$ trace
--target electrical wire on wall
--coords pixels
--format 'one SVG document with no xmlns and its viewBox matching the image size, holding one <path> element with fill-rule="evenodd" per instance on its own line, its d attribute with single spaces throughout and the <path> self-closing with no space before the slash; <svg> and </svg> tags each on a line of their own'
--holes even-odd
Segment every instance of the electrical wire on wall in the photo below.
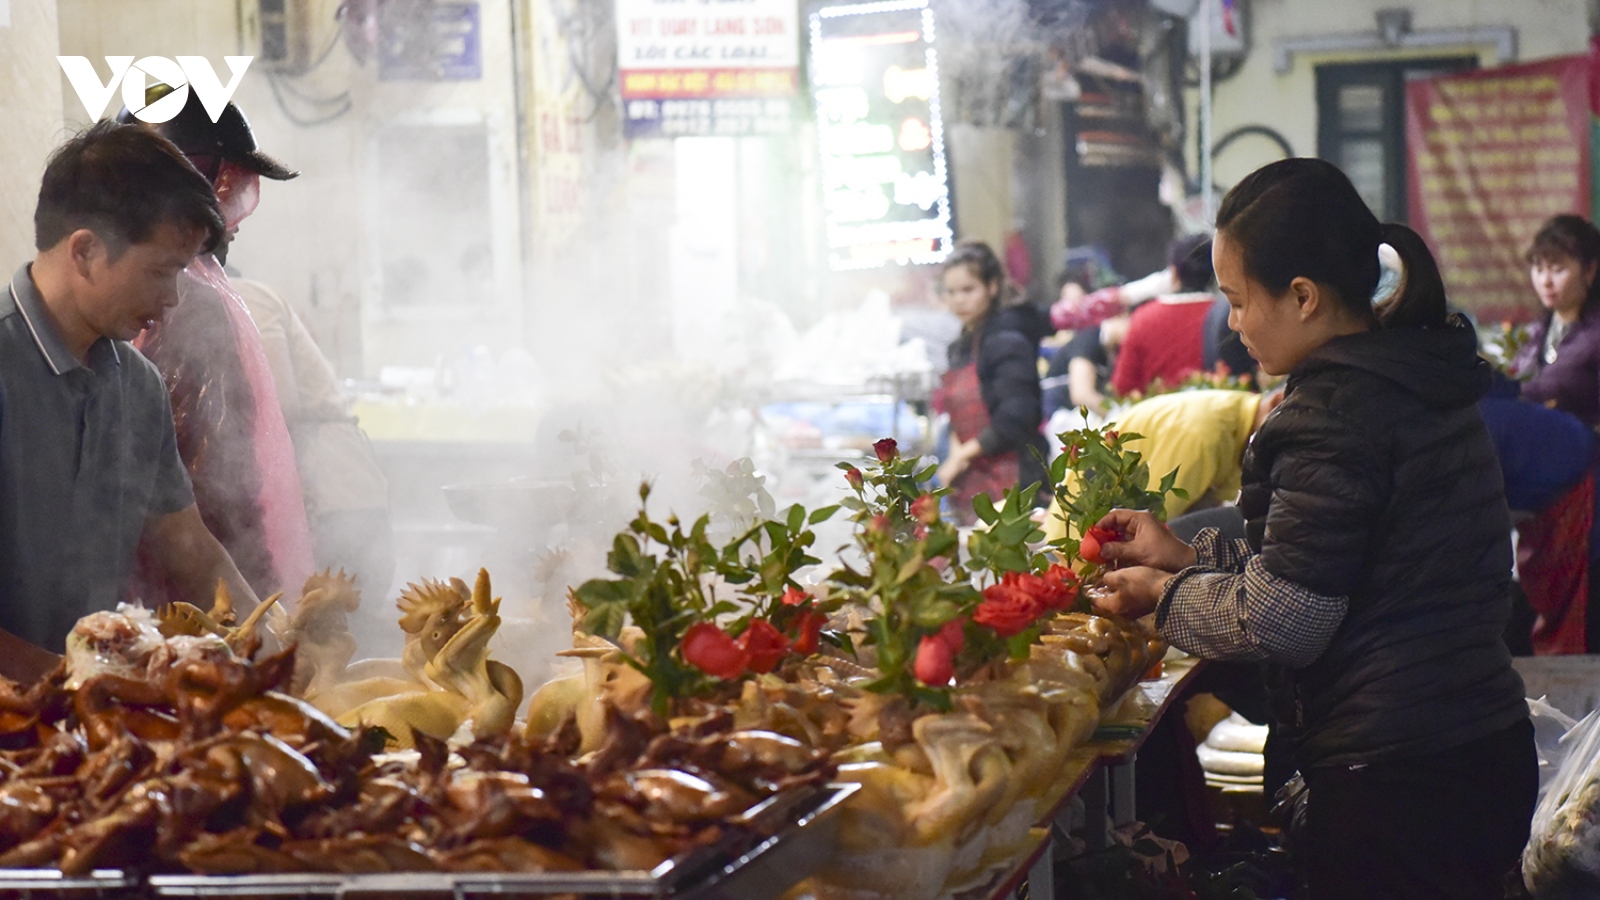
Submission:
<svg viewBox="0 0 1600 900">
<path fill-rule="evenodd" d="M 350 112 L 355 107 L 351 90 L 347 88 L 332 97 L 316 96 L 303 90 L 295 82 L 317 72 L 331 57 L 344 32 L 348 3 L 341 3 L 334 13 L 335 26 L 324 45 L 304 71 L 291 76 L 270 69 L 266 70 L 273 97 L 282 113 L 294 124 L 301 127 L 315 127 L 337 120 Z M 292 97 L 298 104 L 311 107 L 314 111 L 305 116 L 292 109 L 286 97 Z"/>
<path fill-rule="evenodd" d="M 1231 129 L 1214 143 L 1211 150 L 1213 160 L 1236 141 L 1244 137 L 1255 136 L 1263 138 L 1275 144 L 1281 154 L 1281 158 L 1293 158 L 1295 154 L 1292 145 L 1284 135 L 1271 127 L 1259 124 L 1248 124 Z M 1199 194 L 1200 184 L 1197 178 L 1188 183 L 1188 189 L 1191 194 Z M 1224 186 L 1213 184 L 1218 193 L 1225 193 Z M 1197 132 L 1197 149 L 1199 137 Z"/>
<path fill-rule="evenodd" d="M 592 122 L 614 99 L 618 68 L 614 21 L 611 15 L 612 4 L 590 0 L 576 0 L 566 10 L 558 9 L 556 14 L 558 30 L 565 42 L 571 71 L 593 102 L 593 107 L 583 121 Z"/>
</svg>

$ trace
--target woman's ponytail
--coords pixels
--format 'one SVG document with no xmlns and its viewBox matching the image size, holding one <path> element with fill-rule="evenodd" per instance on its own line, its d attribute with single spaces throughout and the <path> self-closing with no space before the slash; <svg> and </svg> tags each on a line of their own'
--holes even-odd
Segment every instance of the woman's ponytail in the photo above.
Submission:
<svg viewBox="0 0 1600 900">
<path fill-rule="evenodd" d="M 1403 273 L 1399 290 L 1376 304 L 1374 311 L 1381 325 L 1386 328 L 1443 326 L 1448 316 L 1445 290 L 1437 264 L 1423 239 L 1409 227 L 1398 223 L 1387 223 L 1382 226 L 1382 241 L 1394 248 L 1401 261 Z"/>
</svg>

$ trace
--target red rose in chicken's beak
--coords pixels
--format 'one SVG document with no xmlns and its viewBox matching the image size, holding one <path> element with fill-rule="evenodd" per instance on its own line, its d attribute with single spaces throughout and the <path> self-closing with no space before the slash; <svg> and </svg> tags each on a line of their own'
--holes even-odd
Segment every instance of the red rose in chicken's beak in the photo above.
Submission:
<svg viewBox="0 0 1600 900">
<path fill-rule="evenodd" d="M 683 658 L 688 663 L 717 678 L 732 679 L 744 674 L 750 663 L 750 656 L 733 638 L 714 624 L 703 622 L 690 627 L 685 634 L 680 647 Z"/>
<path fill-rule="evenodd" d="M 1027 629 L 1045 610 L 1044 604 L 1018 585 L 1007 579 L 1000 584 L 991 586 L 983 591 L 983 599 L 975 609 L 972 620 L 991 629 L 1001 638 L 1009 638 Z"/>
<path fill-rule="evenodd" d="M 796 636 L 794 640 L 792 649 L 797 653 L 807 656 L 816 652 L 818 648 L 820 632 L 827 622 L 827 617 L 820 612 L 809 610 L 800 615 L 795 626 Z"/>
<path fill-rule="evenodd" d="M 946 644 L 953 655 L 959 654 L 964 647 L 965 641 L 964 628 L 967 620 L 963 617 L 946 622 L 935 636 Z"/>
<path fill-rule="evenodd" d="M 750 670 L 759 674 L 772 672 L 790 649 L 789 639 L 779 632 L 769 621 L 757 618 L 751 620 L 749 627 L 739 636 L 738 645 L 748 656 Z"/>
<path fill-rule="evenodd" d="M 936 635 L 924 636 L 920 641 L 914 665 L 914 673 L 917 679 L 925 685 L 932 687 L 942 687 L 948 685 L 954 675 L 953 654 L 948 644 Z"/>
<path fill-rule="evenodd" d="M 1059 586 L 1059 592 L 1051 595 L 1053 601 L 1052 608 L 1056 610 L 1064 610 L 1070 608 L 1077 598 L 1081 588 L 1081 583 L 1077 575 L 1071 568 L 1053 563 L 1042 577 L 1048 582 Z"/>
</svg>

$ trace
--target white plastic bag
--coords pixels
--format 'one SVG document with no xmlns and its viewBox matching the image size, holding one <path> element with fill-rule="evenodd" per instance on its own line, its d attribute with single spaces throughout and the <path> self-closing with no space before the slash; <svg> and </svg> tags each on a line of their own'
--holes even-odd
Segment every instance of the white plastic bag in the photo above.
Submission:
<svg viewBox="0 0 1600 900">
<path fill-rule="evenodd" d="M 1567 755 L 1567 746 L 1561 743 L 1566 734 L 1577 725 L 1577 721 L 1547 702 L 1546 696 L 1537 699 L 1527 698 L 1530 721 L 1534 729 L 1535 743 L 1539 767 L 1540 783 L 1539 796 L 1541 800 Z"/>
<path fill-rule="evenodd" d="M 1595 711 L 1566 731 L 1556 750 L 1564 756 L 1547 784 L 1542 784 L 1541 797 L 1534 814 L 1529 841 L 1523 855 L 1523 875 L 1526 886 L 1538 899 L 1600 896 L 1600 711 Z M 1546 753 L 1541 749 L 1541 768 Z"/>
</svg>

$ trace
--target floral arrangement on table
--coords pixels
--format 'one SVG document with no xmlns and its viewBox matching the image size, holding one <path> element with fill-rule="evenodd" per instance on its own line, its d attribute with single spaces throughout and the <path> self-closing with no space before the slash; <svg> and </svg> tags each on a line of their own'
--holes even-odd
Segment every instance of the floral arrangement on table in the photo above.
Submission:
<svg viewBox="0 0 1600 900">
<path fill-rule="evenodd" d="M 640 487 L 641 508 L 636 518 L 614 540 L 606 565 L 616 577 L 591 579 L 573 591 L 573 599 L 584 611 L 580 627 L 587 633 L 619 644 L 621 658 L 651 682 L 651 709 L 660 717 L 671 715 L 674 701 L 712 693 L 721 683 L 772 671 L 788 656 L 814 653 L 826 616 L 794 579 L 797 570 L 821 562 L 808 553 L 816 538 L 810 527 L 834 515 L 838 506 L 808 512 L 798 504 L 789 508 L 781 520 L 763 519 L 719 548 L 707 538 L 711 517 L 703 515 L 686 530 L 674 514 L 661 523 L 652 519 L 647 509 L 650 486 Z M 729 588 L 729 595 L 718 597 L 713 577 Z M 621 642 L 624 626 L 631 621 L 635 631 Z"/>
<path fill-rule="evenodd" d="M 1524 380 L 1531 376 L 1531 372 L 1518 373 L 1514 371 L 1514 363 L 1531 337 L 1531 325 L 1527 323 L 1520 324 L 1509 321 L 1502 321 L 1479 328 L 1480 353 L 1500 372 L 1514 379 Z"/>
<path fill-rule="evenodd" d="M 1159 378 L 1152 380 L 1144 389 L 1117 396 L 1118 405 L 1130 405 L 1152 397 L 1189 390 L 1223 390 L 1252 391 L 1257 390 L 1248 375 L 1235 375 L 1226 364 L 1219 362 L 1214 371 L 1196 371 L 1174 383 L 1168 384 Z"/>
<path fill-rule="evenodd" d="M 960 673 L 963 682 L 1001 660 L 1025 658 L 1044 618 L 1072 608 L 1080 587 L 1074 571 L 1032 548 L 1045 537 L 1031 516 L 1037 486 L 1007 491 L 999 508 L 983 494 L 973 504 L 986 527 L 969 535 L 964 559 L 957 527 L 940 516 L 939 506 L 948 489 L 925 490 L 936 467 L 919 468 L 919 459 L 900 456 L 892 439 L 875 444 L 876 463 L 865 472 L 849 464 L 841 464 L 853 494 L 842 502 L 858 524 L 856 544 L 869 564 L 863 572 L 844 564 L 828 577 L 840 596 L 871 612 L 865 620 L 870 657 L 880 676 L 865 685 L 866 690 L 903 696 L 914 703 L 942 711 L 950 709 L 952 684 Z"/>
<path fill-rule="evenodd" d="M 841 778 L 862 785 L 842 820 L 842 850 L 813 886 L 821 896 L 927 897 L 954 888 L 1020 843 L 1049 803 L 1072 752 L 1094 730 L 1103 705 L 1115 701 L 1166 650 L 1141 626 L 1083 613 L 1083 583 L 1097 571 L 1079 555 L 1083 540 L 1048 543 L 1033 514 L 1038 485 L 975 501 L 981 528 L 965 535 L 939 512 L 946 490 L 928 488 L 935 471 L 886 439 L 875 443 L 873 459 L 840 465 L 848 492 L 838 505 L 810 511 L 796 505 L 717 544 L 707 516 L 687 525 L 672 515 L 661 521 L 648 511 L 649 488 L 640 488 L 640 513 L 613 541 L 607 575 L 574 589 L 575 649 L 585 669 L 536 691 L 527 715 L 529 735 L 577 727 L 584 749 L 600 752 L 645 721 L 656 731 L 731 715 L 737 727 L 767 730 L 832 754 Z M 1072 471 L 1082 486 L 1067 494 L 1068 516 L 1085 517 L 1094 506 L 1133 500 L 1159 509 L 1161 492 L 1130 493 L 1142 465 L 1116 435 L 1090 431 L 1065 436 L 1079 450 L 1054 468 L 1055 481 Z M 855 524 L 852 550 L 829 572 L 821 573 L 813 527 L 843 511 Z"/>
</svg>

